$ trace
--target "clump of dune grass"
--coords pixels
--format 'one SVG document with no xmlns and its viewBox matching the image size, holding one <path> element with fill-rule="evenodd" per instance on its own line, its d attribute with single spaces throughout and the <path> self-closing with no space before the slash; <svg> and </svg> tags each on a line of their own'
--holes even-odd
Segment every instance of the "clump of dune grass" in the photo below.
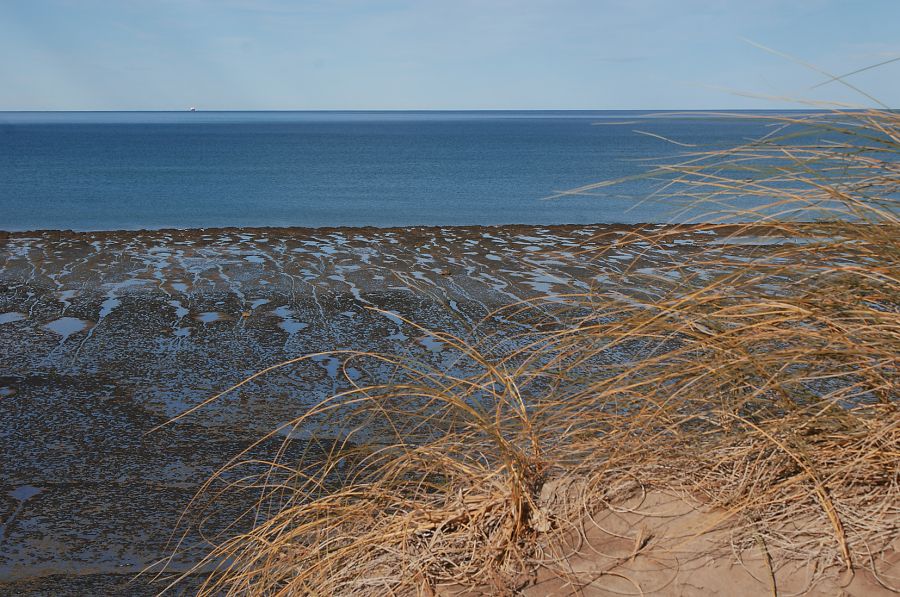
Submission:
<svg viewBox="0 0 900 597">
<path fill-rule="evenodd" d="M 772 133 L 733 150 L 687 153 L 681 162 L 659 166 L 647 174 L 663 181 L 659 196 L 690 209 L 700 224 L 642 228 L 595 242 L 605 249 L 577 254 L 580 263 L 603 259 L 606 251 L 669 245 L 674 239 L 691 238 L 668 261 L 647 267 L 640 255 L 620 274 L 589 289 L 508 306 L 494 316 L 532 323 L 529 330 L 472 339 L 429 331 L 459 355 L 453 370 L 436 369 L 402 356 L 347 352 L 339 357 L 363 377 L 347 375 L 345 390 L 314 406 L 265 440 L 304 430 L 308 448 L 299 457 L 285 458 L 289 438 L 266 460 L 239 455 L 204 485 L 201 495 L 253 490 L 259 499 L 228 537 L 217 537 L 199 569 L 209 572 L 202 594 L 430 594 L 447 587 L 503 593 L 515 591 L 539 565 L 565 573 L 563 539 L 585 517 L 634 487 L 674 489 L 723 513 L 737 547 L 764 539 L 773 559 L 815 560 L 819 565 L 878 571 L 877 557 L 898 533 L 900 438 L 897 359 L 900 354 L 900 159 L 900 115 L 889 111 L 850 111 L 770 118 Z M 306 356 L 276 367 L 303 367 Z"/>
</svg>

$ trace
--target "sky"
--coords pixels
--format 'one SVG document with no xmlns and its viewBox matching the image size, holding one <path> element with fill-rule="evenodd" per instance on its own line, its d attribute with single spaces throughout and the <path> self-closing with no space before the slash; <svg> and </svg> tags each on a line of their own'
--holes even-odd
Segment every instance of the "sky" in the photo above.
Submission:
<svg viewBox="0 0 900 597">
<path fill-rule="evenodd" d="M 872 97 L 868 98 L 836 82 L 812 88 L 829 78 L 806 64 L 837 76 L 900 56 L 900 0 L 307 0 L 0 0 L 0 110 L 182 110 L 195 105 L 199 110 L 362 109 L 751 109 L 802 107 L 796 100 L 900 107 L 900 60 L 845 79 Z"/>
</svg>

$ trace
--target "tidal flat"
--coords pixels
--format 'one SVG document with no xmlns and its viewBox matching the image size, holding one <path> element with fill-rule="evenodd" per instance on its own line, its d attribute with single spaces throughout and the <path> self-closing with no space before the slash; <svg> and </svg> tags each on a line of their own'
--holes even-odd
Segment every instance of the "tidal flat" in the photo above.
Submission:
<svg viewBox="0 0 900 597">
<path fill-rule="evenodd" d="M 625 225 L 412 228 L 254 228 L 103 232 L 42 231 L 0 234 L 0 453 L 0 591 L 82 591 L 155 593 L 147 575 L 133 581 L 135 574 L 172 553 L 172 530 L 200 485 L 231 457 L 269 431 L 342 388 L 358 374 L 330 350 L 358 350 L 403 354 L 445 370 L 453 370 L 456 355 L 426 331 L 430 329 L 461 336 L 502 334 L 527 327 L 527 321 L 498 324 L 486 316 L 517 301 L 590 290 L 629 280 L 629 271 L 645 279 L 675 262 L 700 279 L 710 276 L 697 259 L 711 251 L 741 259 L 751 249 L 765 250 L 766 243 L 753 237 L 727 242 L 686 226 L 660 243 L 616 243 L 633 228 Z M 308 353 L 322 353 L 304 367 L 276 370 L 171 425 L 157 426 L 267 366 Z M 205 524 L 206 532 L 218 531 L 251 503 L 230 494 Z M 195 561 L 191 545 L 204 546 L 199 533 L 186 537 L 168 570 L 187 570 Z"/>
</svg>

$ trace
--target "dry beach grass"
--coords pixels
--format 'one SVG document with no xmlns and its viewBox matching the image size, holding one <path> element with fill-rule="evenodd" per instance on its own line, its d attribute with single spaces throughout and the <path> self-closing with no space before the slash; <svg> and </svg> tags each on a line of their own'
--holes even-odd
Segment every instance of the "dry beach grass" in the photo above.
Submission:
<svg viewBox="0 0 900 597">
<path fill-rule="evenodd" d="M 759 553 L 766 572 L 759 580 L 759 593 L 784 593 L 784 572 L 803 564 L 809 573 L 797 592 L 815 589 L 824 578 L 851 586 L 847 570 L 866 577 L 870 589 L 898 591 L 897 534 L 900 523 L 900 418 L 897 369 L 900 350 L 900 159 L 900 115 L 886 110 L 772 117 L 772 135 L 728 151 L 697 152 L 648 173 L 661 179 L 660 197 L 705 215 L 689 229 L 709 238 L 662 263 L 635 259 L 616 281 L 503 308 L 489 316 L 515 332 L 459 338 L 437 330 L 423 330 L 457 356 L 452 367 L 438 368 L 402 355 L 337 352 L 347 387 L 262 440 L 305 441 L 308 447 L 299 461 L 282 458 L 283 448 L 264 460 L 241 453 L 207 482 L 186 514 L 185 525 L 198 524 L 222 492 L 253 491 L 260 500 L 225 536 L 210 537 L 209 557 L 196 568 L 207 574 L 202 594 L 390 594 L 513 593 L 546 583 L 557 591 L 591 594 L 686 594 L 677 573 L 689 559 L 675 547 L 690 544 L 721 561 Z M 643 227 L 599 240 L 604 249 L 559 259 L 604 260 L 622 246 L 653 247 L 689 227 Z M 689 531 L 675 537 L 649 520 L 662 495 L 673 497 L 700 513 Z M 634 564 L 643 558 L 659 560 L 665 551 L 669 581 L 659 583 Z M 598 528 L 628 546 L 618 556 L 596 544 Z M 613 532 L 607 517 L 648 515 Z M 302 367 L 318 355 L 308 355 L 271 368 Z M 756 207 L 737 209 L 753 196 Z"/>
</svg>

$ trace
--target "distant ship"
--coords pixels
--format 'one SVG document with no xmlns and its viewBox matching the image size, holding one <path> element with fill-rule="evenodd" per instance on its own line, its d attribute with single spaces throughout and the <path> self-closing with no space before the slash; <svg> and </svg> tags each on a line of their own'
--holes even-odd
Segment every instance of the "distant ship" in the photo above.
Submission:
<svg viewBox="0 0 900 597">
<path fill-rule="evenodd" d="M 196 112 L 196 107 L 193 106 L 189 108 L 189 111 L 192 112 Z"/>
</svg>

